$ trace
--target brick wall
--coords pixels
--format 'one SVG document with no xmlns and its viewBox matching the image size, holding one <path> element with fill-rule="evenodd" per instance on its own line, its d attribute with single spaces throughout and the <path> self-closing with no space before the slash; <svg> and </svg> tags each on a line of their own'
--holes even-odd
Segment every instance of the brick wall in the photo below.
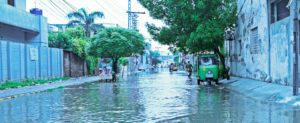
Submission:
<svg viewBox="0 0 300 123">
<path fill-rule="evenodd" d="M 63 56 L 64 62 L 63 67 L 64 65 L 64 72 L 65 76 L 70 77 L 75 77 L 86 76 L 88 72 L 87 71 L 87 67 L 83 59 L 72 53 L 68 51 L 63 51 Z"/>
</svg>

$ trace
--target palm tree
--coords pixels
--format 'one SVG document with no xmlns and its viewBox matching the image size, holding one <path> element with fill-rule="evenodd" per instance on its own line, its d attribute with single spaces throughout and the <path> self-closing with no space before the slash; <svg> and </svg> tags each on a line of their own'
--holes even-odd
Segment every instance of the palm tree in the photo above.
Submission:
<svg viewBox="0 0 300 123">
<path fill-rule="evenodd" d="M 70 21 L 67 25 L 68 27 L 73 26 L 82 26 L 85 30 L 85 34 L 88 38 L 89 37 L 91 36 L 91 32 L 92 30 L 95 31 L 100 27 L 104 27 L 103 26 L 102 24 L 95 24 L 95 19 L 99 18 L 103 18 L 104 17 L 104 13 L 99 11 L 95 11 L 91 13 L 87 13 L 86 9 L 82 8 L 77 11 L 72 12 L 67 15 L 67 16 L 70 20 Z"/>
</svg>

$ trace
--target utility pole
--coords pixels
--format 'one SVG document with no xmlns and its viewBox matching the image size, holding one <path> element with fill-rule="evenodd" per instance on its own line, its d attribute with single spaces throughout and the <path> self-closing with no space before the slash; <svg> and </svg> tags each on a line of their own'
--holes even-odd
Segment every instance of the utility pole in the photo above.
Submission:
<svg viewBox="0 0 300 123">
<path fill-rule="evenodd" d="M 293 95 L 296 96 L 298 95 L 298 83 L 299 79 L 298 74 L 299 73 L 298 66 L 299 56 L 298 58 L 299 52 L 299 27 L 298 12 L 299 14 L 298 9 L 298 5 L 297 0 L 293 0 L 294 2 L 294 20 L 293 18 L 294 24 L 294 41 L 293 46 L 294 44 L 293 48 L 294 46 L 293 50 L 294 51 L 293 55 L 294 53 L 293 73 L 294 71 L 293 76 Z"/>
<path fill-rule="evenodd" d="M 131 27 L 131 18 L 132 20 L 131 15 L 131 0 L 128 0 L 128 13 L 127 11 L 128 15 L 128 29 L 132 28 Z"/>
<path fill-rule="evenodd" d="M 128 16 L 128 29 L 134 29 L 138 31 L 138 26 L 137 28 L 138 24 L 138 14 L 145 14 L 145 12 L 135 12 L 131 11 L 131 0 L 128 0 L 128 12 L 127 10 Z"/>
</svg>

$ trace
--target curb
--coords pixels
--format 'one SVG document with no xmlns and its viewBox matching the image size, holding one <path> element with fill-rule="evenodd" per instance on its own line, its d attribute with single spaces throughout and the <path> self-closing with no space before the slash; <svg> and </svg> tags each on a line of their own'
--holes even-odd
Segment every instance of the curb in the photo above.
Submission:
<svg viewBox="0 0 300 123">
<path fill-rule="evenodd" d="M 225 88 L 226 89 L 239 93 L 245 96 L 256 100 L 259 101 L 271 103 L 284 104 L 292 106 L 300 106 L 300 96 L 293 96 L 292 93 L 292 87 L 288 86 L 285 86 L 277 84 L 264 82 L 261 81 L 248 79 L 236 77 L 232 77 L 232 80 L 221 80 L 220 83 L 222 83 Z"/>
<path fill-rule="evenodd" d="M 68 86 L 75 85 L 79 85 L 84 83 L 88 83 L 98 81 L 100 78 L 98 76 L 95 76 L 91 77 L 86 77 L 74 78 L 64 81 L 58 81 L 50 83 L 46 83 L 41 85 L 29 86 L 18 88 L 9 89 L 0 91 L 0 100 L 11 98 L 18 97 L 16 96 L 21 95 L 31 93 L 35 93 L 51 89 L 55 89 L 56 88 Z"/>
</svg>

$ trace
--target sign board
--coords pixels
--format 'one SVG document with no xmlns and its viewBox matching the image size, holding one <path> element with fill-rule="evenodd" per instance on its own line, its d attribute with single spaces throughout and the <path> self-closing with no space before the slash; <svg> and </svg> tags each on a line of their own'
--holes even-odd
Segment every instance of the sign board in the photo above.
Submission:
<svg viewBox="0 0 300 123">
<path fill-rule="evenodd" d="M 30 59 L 33 61 L 37 61 L 38 59 L 38 49 L 36 48 L 30 48 Z"/>
</svg>

